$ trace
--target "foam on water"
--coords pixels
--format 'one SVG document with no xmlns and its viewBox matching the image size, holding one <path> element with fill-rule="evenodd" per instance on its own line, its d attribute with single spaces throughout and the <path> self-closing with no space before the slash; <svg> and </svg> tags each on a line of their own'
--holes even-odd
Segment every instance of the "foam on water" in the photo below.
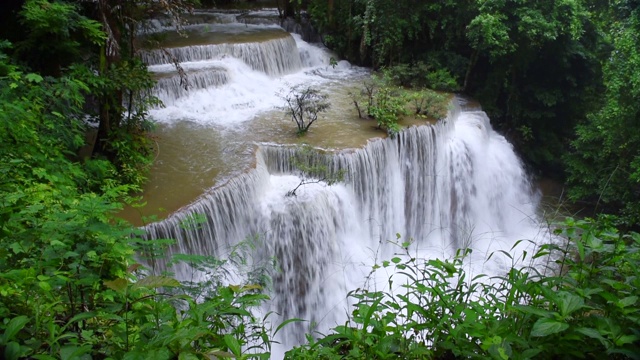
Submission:
<svg viewBox="0 0 640 360">
<path fill-rule="evenodd" d="M 145 58 L 152 64 L 148 69 L 171 80 L 161 80 L 155 91 L 157 96 L 164 102 L 165 107 L 153 110 L 151 114 L 156 121 L 168 124 L 177 121 L 191 121 L 195 123 L 229 127 L 244 123 L 252 119 L 259 113 L 275 109 L 284 105 L 281 95 L 286 93 L 290 88 L 299 84 L 314 85 L 321 85 L 333 80 L 363 74 L 364 69 L 351 66 L 347 61 L 342 61 L 335 67 L 330 66 L 331 54 L 324 48 L 304 42 L 298 34 L 288 38 L 294 45 L 293 51 L 274 50 L 270 41 L 246 44 L 224 45 L 202 45 L 171 49 L 170 51 L 186 61 L 180 63 L 187 74 L 187 79 L 196 84 L 187 91 L 180 84 L 180 79 L 173 64 L 169 64 L 160 51 L 145 54 Z M 262 56 L 250 55 L 251 51 L 234 52 L 233 47 L 240 49 L 260 49 Z M 269 66 L 263 65 L 262 58 L 264 54 L 269 54 L 282 60 L 268 60 Z M 286 69 L 286 64 L 296 64 L 281 72 L 269 69 Z M 214 77 L 220 77 L 219 82 Z"/>
</svg>

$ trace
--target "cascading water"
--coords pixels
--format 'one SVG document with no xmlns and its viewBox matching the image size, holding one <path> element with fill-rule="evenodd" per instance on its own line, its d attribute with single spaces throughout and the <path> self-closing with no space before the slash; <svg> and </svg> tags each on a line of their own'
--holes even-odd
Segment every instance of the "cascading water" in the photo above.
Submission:
<svg viewBox="0 0 640 360">
<path fill-rule="evenodd" d="M 188 96 L 192 91 L 196 90 L 222 86 L 229 82 L 229 75 L 225 68 L 218 68 L 214 66 L 209 66 L 211 67 L 193 71 L 186 72 L 186 79 L 178 74 L 168 73 L 167 75 L 158 77 L 157 82 L 152 91 L 165 105 L 172 105 L 180 98 Z M 161 75 L 160 68 L 155 71 Z"/>
<path fill-rule="evenodd" d="M 150 238 L 173 238 L 177 243 L 167 252 L 222 256 L 229 247 L 251 237 L 260 239 L 254 259 L 275 259 L 280 269 L 273 274 L 271 309 L 285 318 L 303 318 L 310 322 L 291 324 L 280 333 L 286 347 L 302 342 L 311 323 L 322 331 L 343 322 L 349 306 L 347 291 L 362 287 L 373 263 L 392 257 L 396 249 L 396 234 L 412 241 L 411 250 L 424 257 L 452 257 L 459 248 L 473 249 L 468 262 L 475 273 L 498 273 L 504 265 L 497 261 L 485 262 L 487 254 L 499 250 L 508 250 L 519 239 L 538 240 L 540 232 L 536 215 L 537 200 L 520 162 L 505 138 L 493 131 L 485 113 L 478 110 L 464 110 L 455 99 L 448 117 L 434 124 L 405 129 L 395 137 L 369 141 L 363 148 L 323 153 L 303 152 L 296 147 L 258 144 L 255 151 L 255 165 L 248 171 L 211 190 L 196 201 L 165 219 L 144 227 Z M 213 126 L 231 127 L 251 121 L 251 114 L 267 110 L 277 103 L 272 92 L 284 82 L 313 82 L 317 84 L 352 75 L 354 70 L 338 67 L 333 74 L 317 75 L 328 70 L 329 54 L 288 35 L 273 41 L 291 46 L 290 50 L 275 49 L 266 41 L 236 45 L 200 45 L 172 50 L 172 54 L 187 61 L 186 68 L 206 75 L 209 68 L 225 74 L 224 84 L 203 83 L 202 89 L 186 94 L 174 90 L 169 108 L 156 110 L 153 115 L 162 122 L 189 120 Z M 286 195 L 305 179 L 296 168 L 301 161 L 325 167 L 330 174 L 344 173 L 344 181 L 331 185 L 320 182 L 301 185 L 294 196 Z M 169 66 L 158 64 L 162 57 L 152 52 L 147 57 L 154 71 L 161 72 Z M 183 226 L 195 216 L 203 216 L 205 220 L 196 226 Z M 261 49 L 254 54 L 233 50 L 243 48 Z M 295 73 L 284 78 L 276 77 L 289 72 Z"/>
<path fill-rule="evenodd" d="M 300 57 L 289 56 L 298 52 L 295 41 L 289 34 L 282 31 L 282 37 L 268 40 L 261 43 L 221 44 L 200 45 L 151 51 L 144 53 L 143 60 L 149 65 L 154 65 L 166 63 L 168 58 L 180 62 L 191 62 L 232 57 L 240 59 L 253 69 L 271 75 L 280 75 L 297 71 L 301 69 Z"/>
<path fill-rule="evenodd" d="M 346 171 L 344 183 L 336 185 L 303 185 L 294 197 L 285 195 L 302 181 L 293 166 L 299 150 L 290 147 L 260 146 L 255 169 L 212 192 L 164 221 L 149 225 L 146 230 L 154 238 L 175 238 L 178 243 L 171 252 L 219 255 L 219 250 L 255 235 L 260 236 L 262 245 L 255 255 L 260 258 L 274 258 L 282 271 L 273 276 L 273 309 L 285 318 L 304 318 L 323 327 L 335 325 L 345 313 L 347 291 L 362 286 L 367 271 L 375 260 L 392 258 L 397 233 L 413 240 L 413 247 L 425 257 L 452 257 L 459 248 L 474 249 L 470 261 L 479 264 L 478 272 L 498 273 L 500 263 L 482 264 L 487 255 L 498 250 L 508 250 L 518 239 L 535 239 L 538 231 L 535 212 L 536 202 L 520 163 L 505 139 L 491 130 L 485 114 L 480 111 L 454 113 L 434 126 L 413 127 L 392 138 L 373 141 L 362 149 L 330 155 L 317 155 L 308 161 L 325 166 L 333 172 Z M 196 214 L 206 216 L 207 221 L 191 231 L 180 225 Z M 283 337 L 294 343 L 302 341 L 305 330 L 291 326 Z"/>
</svg>

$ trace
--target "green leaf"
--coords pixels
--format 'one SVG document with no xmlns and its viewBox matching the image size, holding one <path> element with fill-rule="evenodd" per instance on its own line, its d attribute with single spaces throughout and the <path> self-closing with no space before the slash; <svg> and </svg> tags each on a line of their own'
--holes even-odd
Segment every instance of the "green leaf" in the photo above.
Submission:
<svg viewBox="0 0 640 360">
<path fill-rule="evenodd" d="M 199 358 L 194 354 L 190 352 L 180 352 L 178 359 L 179 360 L 198 360 Z"/>
<path fill-rule="evenodd" d="M 585 257 L 585 251 L 584 244 L 582 240 L 582 239 L 579 238 L 575 240 L 575 244 L 577 245 L 578 253 L 580 261 L 584 261 Z"/>
<path fill-rule="evenodd" d="M 599 340 L 603 345 L 606 348 L 608 348 L 608 341 L 601 335 L 599 331 L 593 328 L 587 328 L 583 327 L 581 328 L 577 328 L 576 331 L 582 334 L 591 338 Z"/>
<path fill-rule="evenodd" d="M 624 345 L 633 343 L 639 340 L 640 338 L 639 336 L 633 335 L 623 335 L 615 340 L 615 344 L 618 346 L 624 346 Z"/>
<path fill-rule="evenodd" d="M 208 355 L 211 355 L 215 357 L 213 358 L 233 358 L 234 356 L 233 354 L 223 351 L 219 350 L 215 350 L 208 353 Z"/>
<path fill-rule="evenodd" d="M 86 345 L 81 347 L 75 346 L 65 346 L 60 349 L 60 360 L 68 360 L 85 359 L 86 357 L 82 355 L 88 354 L 91 350 L 91 346 Z"/>
<path fill-rule="evenodd" d="M 617 305 L 621 308 L 624 308 L 628 306 L 633 305 L 637 302 L 638 298 L 638 296 L 630 296 L 622 299 L 618 302 L 617 301 Z"/>
<path fill-rule="evenodd" d="M 33 83 L 39 83 L 43 81 L 43 77 L 38 74 L 34 73 L 30 73 L 25 76 L 25 78 L 26 80 Z"/>
<path fill-rule="evenodd" d="M 286 320 L 276 327 L 274 334 L 274 337 L 283 327 L 292 322 L 302 322 L 306 321 L 298 318 L 294 318 Z"/>
<path fill-rule="evenodd" d="M 487 350 L 491 347 L 495 345 L 500 345 L 502 342 L 502 337 L 501 337 L 497 335 L 484 339 L 481 344 L 481 348 L 486 351 Z"/>
<path fill-rule="evenodd" d="M 15 335 L 29 322 L 29 318 L 26 316 L 19 316 L 14 318 L 8 323 L 4 333 L 1 338 L 3 341 L 1 342 L 5 344 L 14 338 Z"/>
<path fill-rule="evenodd" d="M 134 289 L 145 287 L 143 288 L 174 287 L 180 286 L 180 282 L 173 278 L 165 276 L 158 276 L 152 275 L 144 278 L 136 282 L 133 286 Z"/>
<path fill-rule="evenodd" d="M 542 349 L 538 348 L 533 348 L 535 349 L 528 349 L 523 352 L 522 353 L 520 357 L 520 358 L 525 359 L 532 359 L 536 357 L 541 351 L 542 353 Z"/>
<path fill-rule="evenodd" d="M 236 357 L 240 357 L 241 355 L 241 347 L 238 341 L 234 336 L 230 334 L 226 334 L 225 336 L 224 334 L 224 341 L 226 345 L 229 349 Z"/>
<path fill-rule="evenodd" d="M 563 331 L 570 327 L 568 324 L 561 322 L 548 318 L 541 318 L 532 326 L 531 336 L 538 337 L 542 337 L 558 333 Z"/>
<path fill-rule="evenodd" d="M 93 312 L 85 312 L 76 315 L 69 320 L 68 323 L 69 324 L 80 321 L 88 319 L 95 318 L 96 316 L 97 315 Z"/>
<path fill-rule="evenodd" d="M 118 278 L 117 279 L 109 281 L 104 281 L 104 285 L 108 288 L 120 293 L 124 293 L 128 285 L 128 281 L 126 279 Z"/>
<path fill-rule="evenodd" d="M 20 352 L 20 345 L 16 342 L 9 342 L 6 346 L 4 350 L 4 359 L 9 360 L 15 360 L 19 359 L 21 355 Z"/>
<path fill-rule="evenodd" d="M 579 296 L 566 292 L 560 292 L 558 295 L 558 303 L 560 314 L 564 317 L 568 316 L 575 311 L 580 309 L 584 307 L 584 300 Z"/>
<path fill-rule="evenodd" d="M 147 354 L 140 351 L 132 351 L 128 352 L 124 355 L 123 360 L 148 360 L 150 354 Z"/>
<path fill-rule="evenodd" d="M 21 244 L 17 242 L 14 242 L 9 245 L 9 246 L 15 254 L 19 254 L 24 252 L 23 248 Z"/>
</svg>

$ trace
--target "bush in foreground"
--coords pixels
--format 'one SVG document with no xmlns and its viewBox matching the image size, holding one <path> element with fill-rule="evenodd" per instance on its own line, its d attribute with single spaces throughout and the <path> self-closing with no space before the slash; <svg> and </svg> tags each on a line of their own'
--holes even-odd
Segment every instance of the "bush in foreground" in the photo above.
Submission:
<svg viewBox="0 0 640 360">
<path fill-rule="evenodd" d="M 471 280 L 463 265 L 464 254 L 451 261 L 412 258 L 409 253 L 384 262 L 380 267 L 396 270 L 389 280 L 389 291 L 356 290 L 349 295 L 357 302 L 348 322 L 315 339 L 309 335 L 309 343 L 289 351 L 285 358 L 292 359 L 457 359 L 479 358 L 510 359 L 560 359 L 564 358 L 609 359 L 640 359 L 640 273 L 640 235 L 636 233 L 621 235 L 610 223 L 610 218 L 603 218 L 596 222 L 589 220 L 575 221 L 569 220 L 559 232 L 567 241 L 565 246 L 543 245 L 533 254 L 523 253 L 520 260 L 546 260 L 547 264 L 518 268 L 513 266 L 506 275 L 492 278 L 477 274 Z M 397 276 L 402 276 L 402 281 L 396 285 Z"/>
</svg>

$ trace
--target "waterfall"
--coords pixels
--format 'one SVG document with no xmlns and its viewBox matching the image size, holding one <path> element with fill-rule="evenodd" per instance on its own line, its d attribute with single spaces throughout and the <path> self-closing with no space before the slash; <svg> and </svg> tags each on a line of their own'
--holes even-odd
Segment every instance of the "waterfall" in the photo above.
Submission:
<svg viewBox="0 0 640 360">
<path fill-rule="evenodd" d="M 302 66 L 296 42 L 290 34 L 282 31 L 282 37 L 258 42 L 197 45 L 147 51 L 142 53 L 142 60 L 149 65 L 157 65 L 170 63 L 174 61 L 183 62 L 191 62 L 221 59 L 228 57 L 234 57 L 240 59 L 253 69 L 274 76 L 286 74 L 300 70 Z"/>
<path fill-rule="evenodd" d="M 178 74 L 171 74 L 160 77 L 151 92 L 162 101 L 166 105 L 173 105 L 177 99 L 188 96 L 191 91 L 221 86 L 229 83 L 229 75 L 227 70 L 223 68 L 213 68 L 195 71 L 187 71 L 185 80 Z"/>
<path fill-rule="evenodd" d="M 364 148 L 334 153 L 301 151 L 294 147 L 263 145 L 257 148 L 255 169 L 204 195 L 197 201 L 163 221 L 149 225 L 145 229 L 150 238 L 173 238 L 178 242 L 168 252 L 220 255 L 221 250 L 257 234 L 262 242 L 256 249 L 256 258 L 275 258 L 280 271 L 274 273 L 271 309 L 287 318 L 303 318 L 326 329 L 342 321 L 347 308 L 347 291 L 363 286 L 367 274 L 374 262 L 391 258 L 397 248 L 393 243 L 397 234 L 413 242 L 412 249 L 427 257 L 452 257 L 459 248 L 474 249 L 470 261 L 477 265 L 476 272 L 498 272 L 503 263 L 483 263 L 489 253 L 499 250 L 509 250 L 516 241 L 522 239 L 535 240 L 539 230 L 535 213 L 537 203 L 521 163 L 504 137 L 494 132 L 485 113 L 481 111 L 464 111 L 455 106 L 447 118 L 434 125 L 408 128 L 395 137 L 370 141 Z M 285 195 L 300 183 L 303 176 L 295 167 L 301 162 L 325 167 L 329 173 L 344 172 L 344 182 L 329 186 L 321 183 L 302 185 L 294 197 Z M 303 341 L 307 326 L 300 323 L 288 327 L 282 335 L 292 344 Z M 203 215 L 206 220 L 192 230 L 182 225 L 195 215 Z"/>
<path fill-rule="evenodd" d="M 250 258 L 256 265 L 274 258 L 277 268 L 272 272 L 271 300 L 264 310 L 278 313 L 282 319 L 301 318 L 309 323 L 291 323 L 278 334 L 286 347 L 304 342 L 304 334 L 314 330 L 324 331 L 344 321 L 349 309 L 348 291 L 383 283 L 385 279 L 369 278 L 372 265 L 395 256 L 399 242 L 409 241 L 412 253 L 425 258 L 450 258 L 461 248 L 473 250 L 465 262 L 474 273 L 498 274 L 509 265 L 496 256 L 486 263 L 488 255 L 499 250 L 508 251 L 520 239 L 536 241 L 541 236 L 536 213 L 538 198 L 532 191 L 522 164 L 505 138 L 493 131 L 486 114 L 480 110 L 464 108 L 456 98 L 447 117 L 434 124 L 408 128 L 393 137 L 371 140 L 362 148 L 339 151 L 309 151 L 294 147 L 261 143 L 255 146 L 255 164 L 249 171 L 211 189 L 194 202 L 161 221 L 147 225 L 144 230 L 148 239 L 175 239 L 176 243 L 166 250 L 167 256 L 184 253 L 224 258 L 232 247 L 249 239 L 257 239 Z M 242 36 L 239 42 L 187 45 L 161 50 L 150 50 L 142 55 L 160 81 L 154 91 L 167 107 L 153 110 L 152 115 L 157 122 L 192 121 L 204 126 L 235 130 L 222 135 L 242 137 L 253 130 L 255 114 L 270 111 L 281 103 L 275 93 L 284 86 L 309 84 L 329 87 L 356 75 L 359 71 L 346 62 L 331 65 L 331 55 L 324 49 L 306 43 L 298 36 L 255 25 L 239 26 L 232 22 L 229 33 Z M 327 175 L 343 175 L 342 182 L 329 184 L 321 179 L 310 179 L 300 169 L 310 166 L 325 169 Z M 177 59 L 188 76 L 191 86 L 189 93 L 184 90 L 169 57 Z M 179 265 L 171 269 L 180 279 L 192 279 L 192 270 Z M 201 42 L 212 34 L 209 30 L 193 34 Z M 166 269 L 167 264 L 160 260 L 152 264 L 156 272 Z M 271 31 L 266 37 L 259 29 Z"/>
</svg>

